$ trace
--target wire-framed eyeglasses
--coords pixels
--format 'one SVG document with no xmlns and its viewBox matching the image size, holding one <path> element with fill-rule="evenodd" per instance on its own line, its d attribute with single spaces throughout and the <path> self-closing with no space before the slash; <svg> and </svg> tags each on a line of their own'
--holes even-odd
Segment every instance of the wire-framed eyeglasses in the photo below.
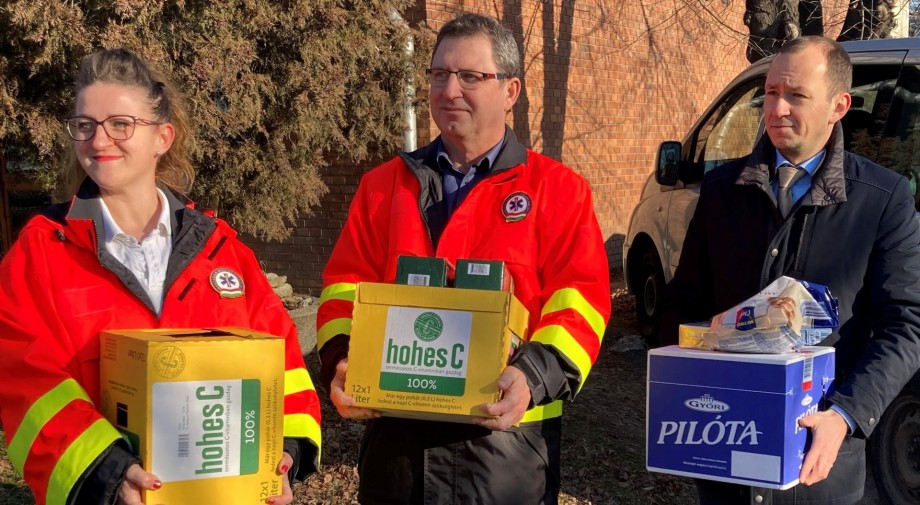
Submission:
<svg viewBox="0 0 920 505">
<path fill-rule="evenodd" d="M 511 74 L 505 73 L 489 73 L 465 70 L 451 71 L 445 69 L 430 68 L 425 70 L 432 87 L 442 87 L 446 86 L 450 78 L 451 74 L 456 74 L 461 88 L 468 90 L 473 90 L 481 87 L 484 82 L 491 79 L 496 79 L 503 80 L 511 77 Z"/>
<path fill-rule="evenodd" d="M 154 126 L 162 124 L 161 122 L 153 121 L 133 116 L 123 115 L 114 115 L 99 121 L 86 116 L 77 116 L 66 119 L 66 129 L 70 137 L 76 141 L 88 141 L 94 138 L 100 124 L 108 137 L 114 141 L 131 139 L 137 125 L 148 126 Z"/>
</svg>

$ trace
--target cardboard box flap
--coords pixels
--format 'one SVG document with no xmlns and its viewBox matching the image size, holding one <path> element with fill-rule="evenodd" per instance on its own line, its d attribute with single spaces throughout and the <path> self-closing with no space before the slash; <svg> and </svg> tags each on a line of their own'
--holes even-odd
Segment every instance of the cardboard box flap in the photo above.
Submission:
<svg viewBox="0 0 920 505">
<path fill-rule="evenodd" d="M 517 337 L 522 341 L 525 339 L 529 325 L 529 312 L 515 296 L 511 296 L 509 302 L 508 329 Z"/>
<path fill-rule="evenodd" d="M 235 327 L 219 327 L 217 328 L 170 328 L 127 330 L 109 330 L 104 333 L 128 336 L 149 341 L 165 342 L 176 339 L 208 341 L 218 339 L 222 340 L 233 339 L 276 339 L 281 337 L 248 329 Z"/>
<path fill-rule="evenodd" d="M 453 288 L 449 289 L 433 287 L 361 282 L 357 286 L 355 301 L 363 304 L 374 305 L 396 305 L 412 307 L 499 313 L 507 306 L 512 295 L 506 292 L 489 291 Z"/>
</svg>

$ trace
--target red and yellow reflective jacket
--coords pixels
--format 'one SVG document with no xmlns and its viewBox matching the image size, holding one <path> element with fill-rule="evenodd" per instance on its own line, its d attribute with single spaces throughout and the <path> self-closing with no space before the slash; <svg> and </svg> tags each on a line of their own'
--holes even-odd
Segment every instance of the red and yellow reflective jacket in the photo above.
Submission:
<svg viewBox="0 0 920 505">
<path fill-rule="evenodd" d="M 524 415 L 523 423 L 561 416 L 561 400 L 572 399 L 582 386 L 598 354 L 610 310 L 610 296 L 608 262 L 587 182 L 561 163 L 522 147 L 510 132 L 490 174 L 473 187 L 448 220 L 442 203 L 441 174 L 434 169 L 435 144 L 412 155 L 402 154 L 364 175 L 350 208 L 348 218 L 324 272 L 324 286 L 317 318 L 318 344 L 323 364 L 322 381 L 328 385 L 336 363 L 347 354 L 355 287 L 357 282 L 395 282 L 398 255 L 437 256 L 454 263 L 461 258 L 505 261 L 514 282 L 514 293 L 530 312 L 530 341 L 515 353 L 511 364 L 520 368 L 528 378 L 534 406 Z"/>
<path fill-rule="evenodd" d="M 98 413 L 99 391 L 99 332 L 106 329 L 155 328 L 246 327 L 286 337 L 284 436 L 308 442 L 294 444 L 305 448 L 298 463 L 301 476 L 317 467 L 321 442 L 319 401 L 304 363 L 294 324 L 269 285 L 254 256 L 226 223 L 197 212 L 166 190 L 172 213 L 173 250 L 169 259 L 160 317 L 152 310 L 149 298 L 132 273 L 111 256 L 103 247 L 98 189 L 89 180 L 70 204 L 57 206 L 30 221 L 0 264 L 0 392 L 0 411 L 10 460 L 31 487 L 38 504 L 59 505 L 101 495 L 86 489 L 94 477 L 109 488 L 101 494 L 109 497 L 130 461 L 114 465 L 111 459 L 130 455 L 119 449 L 120 433 Z M 221 297 L 208 278 L 218 268 L 230 269 L 244 281 L 244 294 L 237 298 Z M 121 475 L 92 475 L 113 470 Z"/>
</svg>

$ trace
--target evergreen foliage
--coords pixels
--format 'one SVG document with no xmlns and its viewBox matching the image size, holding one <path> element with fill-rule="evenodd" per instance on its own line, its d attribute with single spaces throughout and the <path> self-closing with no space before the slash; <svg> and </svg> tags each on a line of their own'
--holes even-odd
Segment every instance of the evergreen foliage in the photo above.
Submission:
<svg viewBox="0 0 920 505">
<path fill-rule="evenodd" d="M 185 96 L 197 142 L 192 150 L 197 176 L 192 196 L 204 207 L 216 208 L 242 231 L 267 239 L 282 239 L 289 235 L 288 223 L 300 215 L 308 214 L 327 190 L 319 175 L 331 158 L 354 163 L 399 147 L 404 126 L 402 109 L 411 98 L 404 93 L 407 81 L 419 80 L 428 57 L 431 36 L 392 20 L 392 15 L 414 4 L 411 0 L 149 0 L 141 3 L 129 0 L 0 0 L 0 111 L 0 144 L 12 167 L 27 171 L 50 189 L 64 165 L 63 160 L 72 143 L 63 134 L 63 119 L 73 112 L 73 81 L 82 57 L 101 48 L 128 47 L 166 74 Z M 405 42 L 413 35 L 416 48 L 413 59 L 406 55 Z"/>
</svg>

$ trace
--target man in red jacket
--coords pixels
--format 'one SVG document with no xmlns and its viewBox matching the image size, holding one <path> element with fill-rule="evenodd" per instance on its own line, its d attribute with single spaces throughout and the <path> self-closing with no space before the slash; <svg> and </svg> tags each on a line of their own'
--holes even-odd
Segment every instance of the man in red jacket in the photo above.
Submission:
<svg viewBox="0 0 920 505">
<path fill-rule="evenodd" d="M 434 142 L 413 153 L 402 153 L 364 176 L 350 209 L 349 216 L 324 273 L 324 288 L 317 320 L 322 379 L 342 417 L 369 420 L 359 458 L 361 503 L 489 503 L 493 504 L 556 503 L 560 484 L 559 465 L 562 401 L 572 399 L 581 388 L 597 356 L 610 310 L 608 264 L 587 181 L 560 163 L 524 148 L 505 124 L 505 116 L 520 95 L 522 63 L 512 34 L 493 18 L 465 14 L 446 24 L 438 34 L 429 74 L 431 115 L 442 133 Z M 503 400 L 483 407 L 493 418 L 476 420 L 476 426 L 379 417 L 379 412 L 356 407 L 344 390 L 355 286 L 359 282 L 394 282 L 398 255 L 440 257 L 452 262 L 465 258 L 505 261 L 514 282 L 515 294 L 530 312 L 530 332 L 499 380 Z"/>
</svg>

